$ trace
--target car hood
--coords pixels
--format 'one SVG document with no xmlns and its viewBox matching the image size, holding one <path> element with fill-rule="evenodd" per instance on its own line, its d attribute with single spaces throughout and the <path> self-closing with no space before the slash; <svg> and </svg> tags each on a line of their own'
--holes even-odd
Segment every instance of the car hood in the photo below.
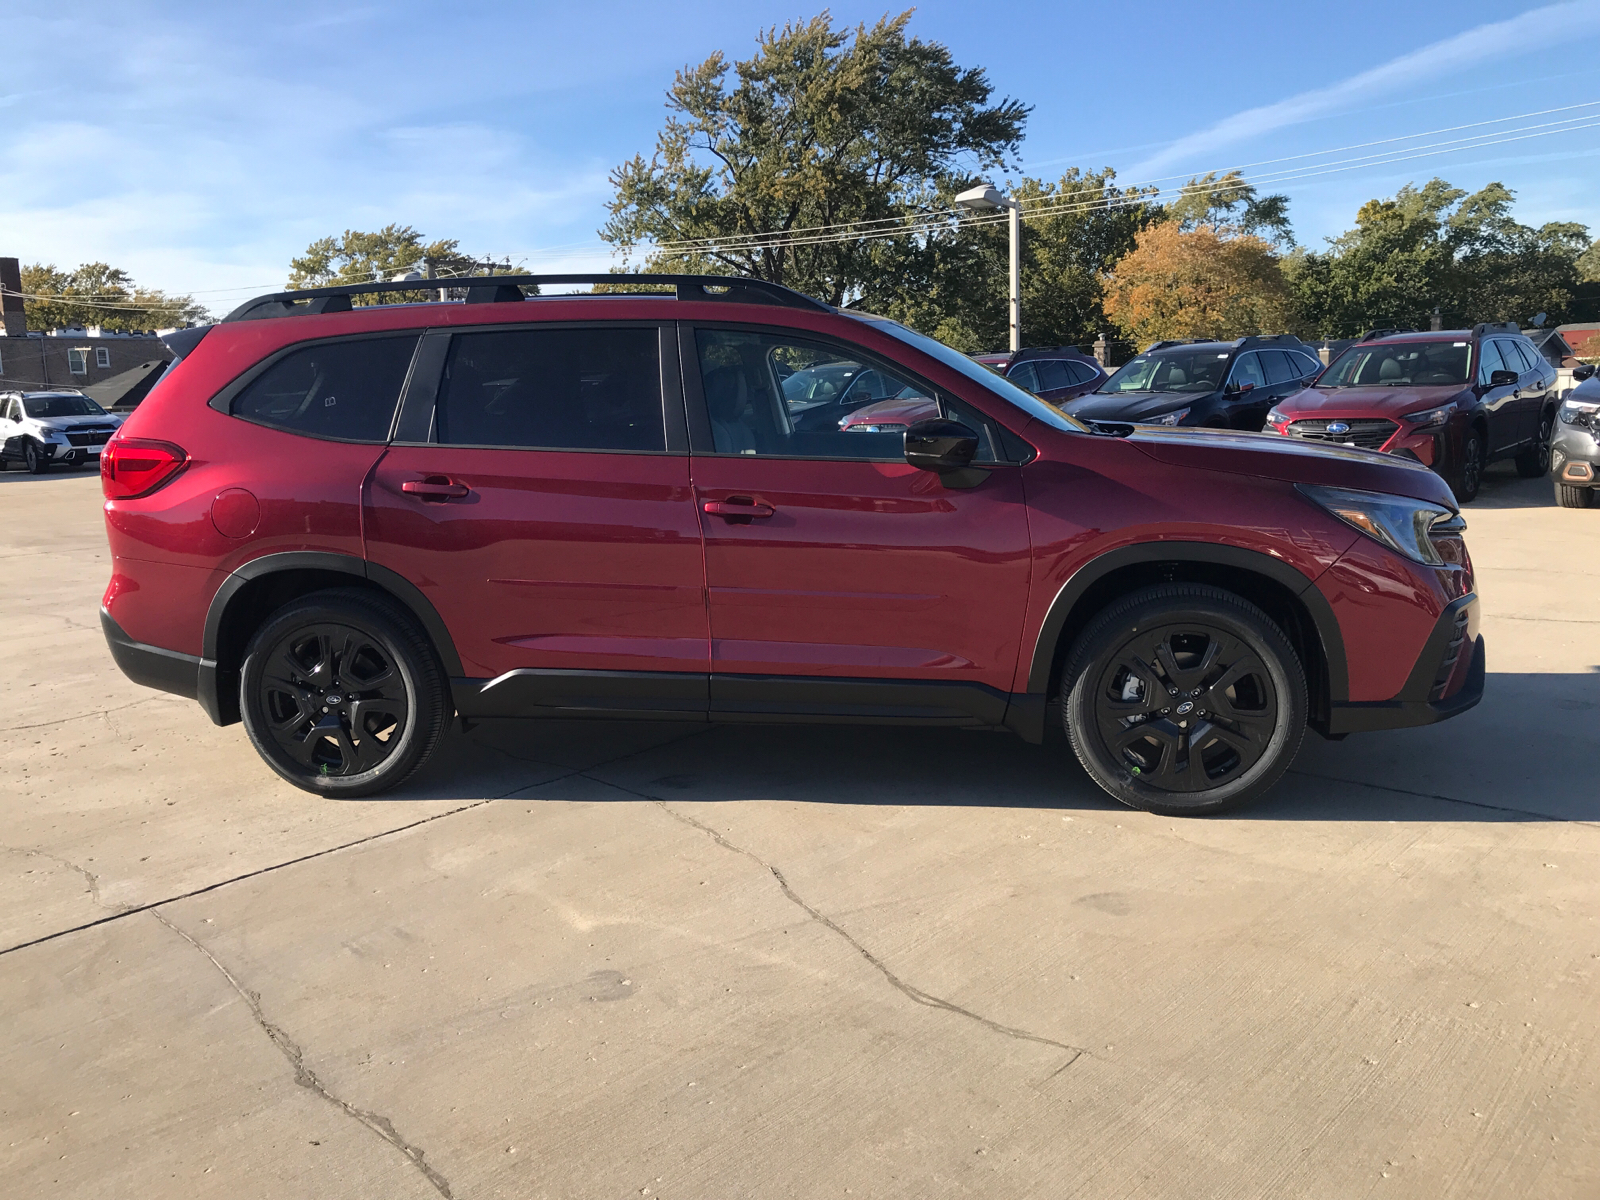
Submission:
<svg viewBox="0 0 1600 1200">
<path fill-rule="evenodd" d="M 1151 392 L 1136 391 L 1111 394 L 1092 392 L 1069 401 L 1061 406 L 1063 411 L 1081 420 L 1139 422 L 1199 403 L 1214 393 L 1208 392 L 1203 393 Z"/>
<path fill-rule="evenodd" d="M 65 432 L 84 427 L 120 426 L 122 418 L 109 414 L 95 417 L 79 416 L 36 418 L 32 417 L 25 418 L 26 423 L 49 432 Z"/>
<path fill-rule="evenodd" d="M 1202 469 L 1289 482 L 1334 486 L 1413 497 L 1456 510 L 1457 506 L 1447 485 L 1435 472 L 1412 460 L 1369 450 L 1318 443 L 1292 437 L 1199 428 L 1170 430 L 1139 427 L 1128 439 L 1142 452 L 1156 461 L 1182 468 Z"/>
<path fill-rule="evenodd" d="M 933 401 L 921 396 L 888 399 L 868 404 L 852 411 L 841 422 L 841 427 L 859 424 L 882 423 L 899 423 L 908 425 L 917 421 L 938 415 L 938 407 Z"/>
<path fill-rule="evenodd" d="M 1442 405 L 1465 390 L 1464 384 L 1415 387 L 1391 387 L 1305 388 L 1282 399 L 1273 407 L 1294 418 L 1307 417 L 1364 416 L 1393 418 Z"/>
</svg>

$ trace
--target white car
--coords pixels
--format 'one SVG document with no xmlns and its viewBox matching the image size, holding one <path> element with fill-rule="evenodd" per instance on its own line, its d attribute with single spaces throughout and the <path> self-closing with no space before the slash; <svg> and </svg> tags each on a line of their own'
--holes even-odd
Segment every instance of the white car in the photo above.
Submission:
<svg viewBox="0 0 1600 1200">
<path fill-rule="evenodd" d="M 123 421 L 80 392 L 39 391 L 31 392 L 0 392 L 0 470 L 7 469 L 11 461 L 21 461 L 30 473 L 41 474 L 54 462 L 67 465 L 98 464 L 101 449 Z"/>
</svg>

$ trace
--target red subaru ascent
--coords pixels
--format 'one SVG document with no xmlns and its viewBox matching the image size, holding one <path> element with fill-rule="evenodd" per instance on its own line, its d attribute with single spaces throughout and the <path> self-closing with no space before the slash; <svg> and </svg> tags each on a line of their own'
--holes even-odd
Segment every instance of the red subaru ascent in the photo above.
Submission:
<svg viewBox="0 0 1600 1200">
<path fill-rule="evenodd" d="M 1478 703 L 1485 658 L 1462 522 L 1445 482 L 1414 461 L 1286 437 L 1082 424 L 942 344 L 889 320 L 843 311 L 760 279 L 602 275 L 483 278 L 455 302 L 351 305 L 415 285 L 370 284 L 275 294 L 248 302 L 218 324 L 168 336 L 178 361 L 107 445 L 101 461 L 113 568 L 101 616 L 113 656 L 135 681 L 194 698 L 217 724 L 242 721 L 261 758 L 288 782 L 336 798 L 399 785 L 427 759 L 450 719 L 572 717 L 1006 727 L 1035 744 L 1059 720 L 1085 770 L 1118 801 L 1163 813 L 1212 812 L 1262 794 L 1286 771 L 1308 726 L 1325 736 L 1441 721 Z M 925 397 L 933 413 L 889 430 L 840 429 L 837 416 L 808 417 L 825 393 L 870 372 L 885 394 Z M 581 283 L 655 285 L 648 294 L 525 295 L 524 286 Z"/>
</svg>

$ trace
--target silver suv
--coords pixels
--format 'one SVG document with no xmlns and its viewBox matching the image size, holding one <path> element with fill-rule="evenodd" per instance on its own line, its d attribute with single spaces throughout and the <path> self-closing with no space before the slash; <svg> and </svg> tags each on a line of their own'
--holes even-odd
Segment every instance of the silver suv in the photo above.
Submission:
<svg viewBox="0 0 1600 1200">
<path fill-rule="evenodd" d="M 102 448 L 124 419 L 108 412 L 87 396 L 75 391 L 0 392 L 0 470 L 7 469 L 11 461 L 21 461 L 30 473 L 41 474 L 52 464 L 98 464 Z"/>
<path fill-rule="evenodd" d="M 1596 493 L 1600 486 L 1600 380 L 1592 366 L 1584 366 L 1575 371 L 1575 377 L 1580 379 L 1578 386 L 1567 392 L 1559 409 L 1550 448 L 1550 468 L 1554 483 L 1557 502 L 1563 507 L 1586 508 L 1594 506 Z"/>
</svg>

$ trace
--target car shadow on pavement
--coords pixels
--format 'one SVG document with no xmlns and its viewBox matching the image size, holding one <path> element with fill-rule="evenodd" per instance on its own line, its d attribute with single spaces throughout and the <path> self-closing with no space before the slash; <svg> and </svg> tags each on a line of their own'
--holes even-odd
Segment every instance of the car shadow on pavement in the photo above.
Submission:
<svg viewBox="0 0 1600 1200">
<path fill-rule="evenodd" d="M 500 796 L 695 802 L 771 801 L 838 805 L 984 807 L 1123 811 L 1085 775 L 1059 731 L 1036 747 L 1004 732 L 876 726 L 705 724 L 581 721 L 490 721 L 465 734 L 451 730 L 434 761 L 415 781 L 379 800 L 488 799 Z M 1592 766 L 1600 741 L 1600 672 L 1554 675 L 1490 674 L 1484 704 L 1454 720 L 1429 727 L 1353 735 L 1336 743 L 1309 732 L 1290 773 L 1261 801 L 1215 819 L 1295 821 L 1473 821 L 1478 822 L 1600 820 L 1600 790 L 1594 787 Z"/>
<path fill-rule="evenodd" d="M 1482 509 L 1547 508 L 1556 506 L 1552 484 L 1547 475 L 1529 479 L 1520 477 L 1510 461 L 1495 463 L 1485 470 L 1477 497 L 1462 508 L 1469 522 L 1469 545 L 1470 541 L 1470 519 L 1472 511 Z"/>
</svg>

